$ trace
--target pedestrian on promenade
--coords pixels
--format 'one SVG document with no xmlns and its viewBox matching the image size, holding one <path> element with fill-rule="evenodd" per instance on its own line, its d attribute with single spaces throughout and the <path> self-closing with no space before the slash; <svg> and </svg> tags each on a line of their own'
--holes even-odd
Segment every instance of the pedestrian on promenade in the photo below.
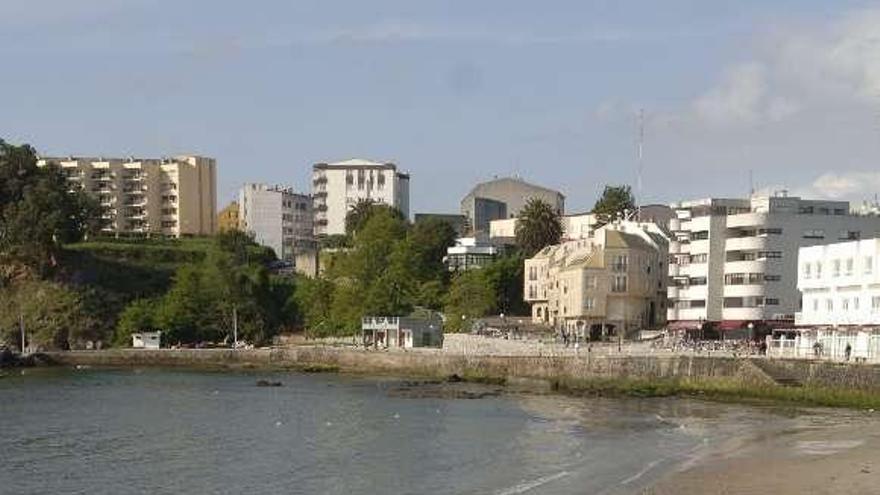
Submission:
<svg viewBox="0 0 880 495">
<path fill-rule="evenodd" d="M 845 360 L 848 361 L 849 361 L 851 356 L 852 350 L 851 344 L 849 343 L 847 343 L 845 350 Z"/>
</svg>

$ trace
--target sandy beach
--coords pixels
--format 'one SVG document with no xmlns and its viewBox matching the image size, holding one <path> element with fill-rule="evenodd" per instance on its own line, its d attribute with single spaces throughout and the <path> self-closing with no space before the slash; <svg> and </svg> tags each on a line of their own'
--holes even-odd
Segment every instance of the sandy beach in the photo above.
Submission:
<svg viewBox="0 0 880 495">
<path fill-rule="evenodd" d="M 837 424 L 828 424 L 826 419 L 811 421 L 808 417 L 803 425 L 782 432 L 757 434 L 753 437 L 734 439 L 710 453 L 686 463 L 678 470 L 664 477 L 651 488 L 644 491 L 644 495 L 769 494 L 781 495 L 798 494 L 871 495 L 880 493 L 880 413 L 856 413 Z"/>
</svg>

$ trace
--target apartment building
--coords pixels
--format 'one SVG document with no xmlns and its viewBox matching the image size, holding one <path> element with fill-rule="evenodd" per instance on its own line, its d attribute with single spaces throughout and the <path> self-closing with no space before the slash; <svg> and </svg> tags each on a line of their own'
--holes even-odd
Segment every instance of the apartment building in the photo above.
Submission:
<svg viewBox="0 0 880 495">
<path fill-rule="evenodd" d="M 312 199 L 309 195 L 295 193 L 292 188 L 254 183 L 247 183 L 239 191 L 239 214 L 241 229 L 253 235 L 256 242 L 273 249 L 279 259 L 294 262 L 298 253 L 311 252 L 316 250 L 313 232 L 313 222 Z"/>
<path fill-rule="evenodd" d="M 797 325 L 824 326 L 855 325 L 880 325 L 880 243 L 880 239 L 871 239 L 800 248 L 798 258 L 799 269 L 797 285 L 802 295 L 802 308 L 795 318 Z"/>
<path fill-rule="evenodd" d="M 489 232 L 491 220 L 519 217 L 520 211 L 530 199 L 540 199 L 548 203 L 560 214 L 564 213 L 564 207 L 565 197 L 560 192 L 547 188 L 529 183 L 517 177 L 504 177 L 477 184 L 461 201 L 461 213 L 467 217 L 473 232 L 485 234 Z"/>
<path fill-rule="evenodd" d="M 669 319 L 671 327 L 678 329 L 700 328 L 710 321 L 720 330 L 733 330 L 757 325 L 774 326 L 791 324 L 800 305 L 800 296 L 797 286 L 799 248 L 876 236 L 880 228 L 880 216 L 852 214 L 848 202 L 807 200 L 782 194 L 758 196 L 747 199 L 706 199 L 672 204 L 677 217 L 669 222 L 673 237 L 670 247 Z"/>
<path fill-rule="evenodd" d="M 103 233 L 119 235 L 157 235 L 178 237 L 184 235 L 212 235 L 217 229 L 216 200 L 216 164 L 214 159 L 200 156 L 178 156 L 173 158 L 149 159 L 127 158 L 41 157 L 37 164 L 42 167 L 52 163 L 60 167 L 71 188 L 85 191 L 98 199 L 103 209 Z"/>
<path fill-rule="evenodd" d="M 227 206 L 220 210 L 218 217 L 218 231 L 223 232 L 240 229 L 240 216 L 239 218 L 240 210 L 239 203 L 236 201 L 232 201 Z"/>
<path fill-rule="evenodd" d="M 345 161 L 330 163 L 318 163 L 313 166 L 313 185 L 315 234 L 319 236 L 345 234 L 345 218 L 350 209 L 361 200 L 369 200 L 396 208 L 407 218 L 409 217 L 409 175 L 398 171 L 397 166 L 392 163 L 380 163 L 362 159 L 353 159 Z"/>
<path fill-rule="evenodd" d="M 525 261 L 524 299 L 532 306 L 532 322 L 570 331 L 582 337 L 598 338 L 610 335 L 625 335 L 634 330 L 657 327 L 665 324 L 666 310 L 668 239 L 664 231 L 654 224 L 625 221 L 617 221 L 595 230 L 592 237 L 567 241 L 544 249 L 532 258 Z"/>
</svg>

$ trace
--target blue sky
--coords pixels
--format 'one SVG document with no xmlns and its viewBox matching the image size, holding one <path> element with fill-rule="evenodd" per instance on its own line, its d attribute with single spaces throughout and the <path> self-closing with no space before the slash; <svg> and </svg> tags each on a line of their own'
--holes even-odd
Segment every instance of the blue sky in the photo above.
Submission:
<svg viewBox="0 0 880 495">
<path fill-rule="evenodd" d="M 243 181 L 282 183 L 307 190 L 311 163 L 357 157 L 394 161 L 412 174 L 413 211 L 457 211 L 459 200 L 475 181 L 512 173 L 565 192 L 570 210 L 588 210 L 605 183 L 636 183 L 636 113 L 645 109 L 645 165 L 642 194 L 645 202 L 747 193 L 750 169 L 760 189 L 785 187 L 803 195 L 861 200 L 880 191 L 880 63 L 880 13 L 867 2 L 829 1 L 559 1 L 295 1 L 3 0 L 0 4 L 0 51 L 5 65 L 1 81 L 0 138 L 33 144 L 41 153 L 155 156 L 194 152 L 218 158 L 220 200 L 225 204 Z"/>
</svg>

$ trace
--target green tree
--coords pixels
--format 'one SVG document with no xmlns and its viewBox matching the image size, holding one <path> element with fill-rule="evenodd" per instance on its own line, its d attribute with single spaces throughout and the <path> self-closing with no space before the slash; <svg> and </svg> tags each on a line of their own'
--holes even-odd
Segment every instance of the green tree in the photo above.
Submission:
<svg viewBox="0 0 880 495">
<path fill-rule="evenodd" d="M 0 265 L 4 260 L 20 263 L 40 273 L 45 273 L 47 269 L 57 265 L 57 259 L 63 244 L 78 241 L 91 232 L 96 232 L 100 225 L 100 207 L 96 201 L 80 191 L 69 191 L 67 181 L 57 166 L 52 164 L 38 168 L 35 150 L 28 145 L 16 146 L 0 141 Z"/>
<path fill-rule="evenodd" d="M 157 324 L 156 317 L 157 308 L 160 302 L 152 299 L 139 299 L 132 302 L 120 313 L 114 338 L 114 344 L 121 346 L 127 346 L 131 344 L 131 334 L 137 332 L 161 330 Z"/>
<path fill-rule="evenodd" d="M 525 304 L 523 295 L 524 275 L 524 258 L 517 253 L 512 253 L 497 258 L 491 263 L 482 268 L 484 278 L 494 293 L 494 312 L 509 315 L 520 315 L 529 313 L 529 307 Z"/>
<path fill-rule="evenodd" d="M 346 214 L 345 222 L 346 234 L 351 237 L 356 236 L 366 225 L 372 216 L 379 212 L 389 213 L 401 221 L 405 220 L 401 212 L 397 209 L 374 201 L 369 199 L 360 199 Z"/>
<path fill-rule="evenodd" d="M 559 212 L 545 201 L 533 197 L 524 206 L 516 223 L 515 232 L 517 244 L 524 256 L 531 257 L 546 246 L 559 243 L 563 232 L 562 224 Z"/>
<path fill-rule="evenodd" d="M 628 211 L 634 211 L 636 207 L 635 200 L 629 185 L 620 185 L 616 186 L 606 185 L 601 196 L 596 202 L 591 212 L 597 216 L 597 225 L 601 226 L 610 222 L 618 216 Z"/>
<path fill-rule="evenodd" d="M 435 280 L 440 280 L 445 282 L 448 278 L 448 272 L 443 262 L 448 247 L 453 246 L 457 237 L 457 233 L 450 223 L 436 218 L 430 218 L 415 224 L 411 227 L 408 237 L 409 256 L 413 259 L 415 275 L 420 282 L 425 282 Z"/>
<path fill-rule="evenodd" d="M 444 299 L 444 313 L 446 317 L 445 327 L 452 332 L 467 330 L 474 319 L 489 315 L 495 306 L 495 294 L 491 285 L 486 279 L 482 270 L 470 270 L 458 273 L 453 279 L 449 289 Z"/>
</svg>

